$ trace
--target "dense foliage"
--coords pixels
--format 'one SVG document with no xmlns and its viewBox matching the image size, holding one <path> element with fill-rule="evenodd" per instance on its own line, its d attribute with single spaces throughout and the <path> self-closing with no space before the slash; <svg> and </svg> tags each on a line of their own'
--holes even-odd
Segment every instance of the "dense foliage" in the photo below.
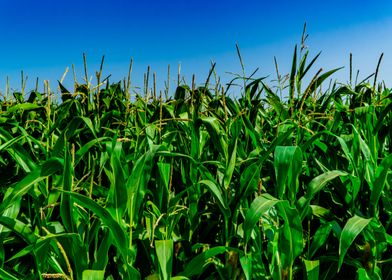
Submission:
<svg viewBox="0 0 392 280">
<path fill-rule="evenodd" d="M 72 93 L 60 84 L 62 102 L 57 102 L 49 90 L 44 93 L 33 91 L 26 95 L 15 92 L 13 99 L 4 97 L 1 101 L 0 128 L 0 279 L 39 279 L 52 278 L 75 279 L 347 279 L 392 279 L 391 173 L 392 157 L 390 150 L 392 132 L 391 91 L 373 77 L 361 82 L 323 84 L 335 70 L 323 73 L 319 72 L 305 86 L 304 78 L 316 59 L 307 61 L 308 51 L 302 47 L 298 55 L 295 50 L 291 73 L 268 85 L 266 80 L 240 75 L 224 88 L 211 82 L 213 71 L 203 87 L 178 85 L 172 98 L 166 99 L 147 88 L 144 94 L 130 98 L 129 83 L 102 84 L 98 73 L 98 86 L 76 83 Z M 228 91 L 238 91 L 234 98 L 227 95 Z"/>
</svg>

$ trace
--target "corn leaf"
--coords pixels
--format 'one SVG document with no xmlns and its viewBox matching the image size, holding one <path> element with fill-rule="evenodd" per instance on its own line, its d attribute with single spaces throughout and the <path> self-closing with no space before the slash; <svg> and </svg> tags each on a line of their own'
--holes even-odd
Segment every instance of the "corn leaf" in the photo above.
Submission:
<svg viewBox="0 0 392 280">
<path fill-rule="evenodd" d="M 348 220 L 343 229 L 340 237 L 339 248 L 339 261 L 338 265 L 339 269 L 340 269 L 343 263 L 344 258 L 349 248 L 355 239 L 364 229 L 369 223 L 372 219 L 371 218 L 367 219 L 361 217 L 356 215 L 353 216 L 353 217 Z"/>
</svg>

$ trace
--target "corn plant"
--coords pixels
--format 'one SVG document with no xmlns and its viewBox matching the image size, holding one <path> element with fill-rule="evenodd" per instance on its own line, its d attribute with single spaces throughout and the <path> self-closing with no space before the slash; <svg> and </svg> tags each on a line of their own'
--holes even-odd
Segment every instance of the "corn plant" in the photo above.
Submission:
<svg viewBox="0 0 392 280">
<path fill-rule="evenodd" d="M 277 70 L 277 81 L 269 82 L 266 77 L 256 78 L 243 72 L 226 85 L 211 82 L 214 65 L 204 84 L 190 86 L 180 82 L 170 98 L 165 98 L 147 85 L 143 94 L 133 94 L 129 79 L 112 84 L 97 73 L 97 85 L 76 83 L 72 91 L 59 82 L 61 100 L 57 100 L 47 84 L 45 92 L 31 91 L 27 96 L 17 92 L 1 99 L 0 128 L 0 279 L 349 279 L 388 279 L 392 277 L 391 196 L 391 90 L 377 80 L 377 74 L 359 83 L 325 83 L 337 69 L 308 76 L 319 54 L 310 60 L 304 36 L 299 49 L 295 47 L 290 74 L 282 77 Z M 228 92 L 237 91 L 233 98 Z"/>
</svg>

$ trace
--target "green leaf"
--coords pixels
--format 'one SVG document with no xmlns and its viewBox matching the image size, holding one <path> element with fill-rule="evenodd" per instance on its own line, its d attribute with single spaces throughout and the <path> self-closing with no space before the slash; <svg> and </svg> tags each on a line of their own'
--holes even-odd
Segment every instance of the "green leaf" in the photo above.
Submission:
<svg viewBox="0 0 392 280">
<path fill-rule="evenodd" d="M 274 163 L 275 172 L 277 184 L 277 193 L 279 199 L 288 199 L 291 203 L 295 202 L 298 191 L 299 186 L 299 182 L 298 180 L 302 170 L 302 152 L 300 147 L 294 146 L 277 146 L 275 150 Z"/>
<path fill-rule="evenodd" d="M 289 92 L 290 106 L 292 109 L 294 104 L 295 86 L 295 80 L 297 65 L 297 46 L 296 44 L 294 51 L 293 57 L 292 64 L 289 81 Z"/>
<path fill-rule="evenodd" d="M 161 178 L 163 182 L 167 192 L 169 191 L 168 187 L 169 187 L 170 176 L 170 172 L 171 166 L 169 163 L 159 162 L 157 164 L 159 171 L 160 178 Z"/>
<path fill-rule="evenodd" d="M 243 198 L 247 197 L 252 193 L 258 190 L 258 186 L 260 177 L 260 171 L 261 167 L 259 163 L 257 162 L 252 164 L 245 168 L 245 169 L 241 175 L 240 180 L 240 188 L 242 195 Z"/>
<path fill-rule="evenodd" d="M 310 205 L 311 210 L 313 215 L 320 218 L 325 218 L 330 214 L 330 210 L 327 209 L 323 207 L 316 205 Z"/>
<path fill-rule="evenodd" d="M 73 209 L 74 209 L 72 199 L 70 199 L 69 195 L 63 192 L 61 195 L 60 210 L 60 214 L 63 224 L 65 228 L 68 232 L 74 232 Z M 65 145 L 64 150 L 65 157 L 64 162 L 64 166 L 62 180 L 62 187 L 64 191 L 71 192 L 73 184 L 73 169 L 72 165 L 70 152 L 67 145 Z"/>
<path fill-rule="evenodd" d="M 3 217 L 7 217 L 12 219 L 16 219 L 19 213 L 21 204 L 21 199 L 17 199 L 12 203 L 10 207 L 9 207 L 3 212 L 1 216 Z M 11 194 L 13 190 L 12 188 L 8 188 L 6 192 L 4 197 L 5 199 Z M 7 231 L 7 230 L 4 229 L 3 225 L 0 224 L 0 234 Z"/>
<path fill-rule="evenodd" d="M 367 273 L 366 269 L 362 268 L 358 268 L 357 273 L 357 279 L 360 280 L 371 280 L 374 278 L 369 277 Z"/>
<path fill-rule="evenodd" d="M 54 157 L 53 157 L 44 162 L 42 165 L 40 176 L 43 177 L 51 176 L 51 175 L 63 170 L 64 164 L 64 160 L 60 158 Z"/>
<path fill-rule="evenodd" d="M 106 267 L 109 260 L 109 251 L 110 247 L 112 244 L 111 235 L 110 235 L 108 230 L 104 230 L 103 237 L 99 239 L 101 241 L 96 254 L 96 260 L 92 268 L 95 270 L 105 270 Z"/>
<path fill-rule="evenodd" d="M 303 232 L 302 223 L 300 219 L 300 215 L 295 207 L 291 207 L 288 201 L 282 201 L 277 204 L 278 213 L 282 217 L 284 221 L 284 225 L 280 228 L 279 233 L 279 249 L 281 257 L 283 267 L 288 268 L 292 266 L 296 258 L 302 253 L 303 249 Z"/>
<path fill-rule="evenodd" d="M 96 134 L 96 132 L 92 122 L 91 119 L 90 119 L 86 117 L 80 117 L 85 123 L 88 128 L 89 128 L 92 133 L 94 137 L 94 138 L 98 138 Z"/>
<path fill-rule="evenodd" d="M 246 244 L 249 240 L 250 236 L 253 229 L 262 216 L 264 214 L 272 207 L 277 203 L 280 201 L 273 197 L 268 194 L 264 194 L 260 196 L 255 198 L 246 214 L 245 219 L 243 226 L 244 234 L 244 240 Z"/>
<path fill-rule="evenodd" d="M 104 141 L 111 139 L 108 137 L 99 137 L 101 138 L 94 139 L 90 141 L 84 145 L 79 149 L 77 151 L 75 154 L 75 160 L 74 165 L 76 166 L 87 152 L 95 145 L 98 143 L 99 144 Z"/>
<path fill-rule="evenodd" d="M 13 138 L 6 142 L 0 145 L 0 152 L 10 147 L 14 144 L 22 140 L 28 136 L 25 135 L 24 135 L 17 137 Z"/>
<path fill-rule="evenodd" d="M 48 176 L 49 176 L 62 169 L 61 160 L 54 158 L 49 159 L 40 166 L 36 166 L 33 171 L 27 174 L 22 180 L 17 183 L 13 189 L 12 193 L 4 199 L 0 206 L 0 213 L 3 213 L 13 203 L 27 193 L 34 185 L 34 184 L 38 183 L 43 180 Z M 49 167 L 47 166 L 53 165 L 54 166 Z"/>
<path fill-rule="evenodd" d="M 256 131 L 254 126 L 251 122 L 246 114 L 242 114 L 242 120 L 245 126 L 247 135 L 251 138 L 253 146 L 255 147 L 259 147 L 258 133 Z"/>
<path fill-rule="evenodd" d="M 331 181 L 337 177 L 341 176 L 345 176 L 349 175 L 345 172 L 337 170 L 332 170 L 334 171 L 328 171 L 314 178 L 309 184 L 307 195 L 308 199 L 311 200 L 314 196 L 316 194 L 323 189 L 326 184 Z"/>
<path fill-rule="evenodd" d="M 313 261 L 308 260 L 304 260 L 305 267 L 307 276 L 307 279 L 312 280 L 310 279 L 318 280 L 319 278 L 320 262 L 319 260 Z"/>
<path fill-rule="evenodd" d="M 7 149 L 7 150 L 9 154 L 20 167 L 26 172 L 30 172 L 36 168 L 36 163 L 32 160 L 30 155 L 23 147 L 23 146 L 16 142 L 12 142 L 12 146 Z M 1 127 L 0 128 L 0 139 L 6 142 L 13 141 L 11 140 L 16 137 L 14 137 L 9 133 Z"/>
<path fill-rule="evenodd" d="M 228 209 L 228 208 L 226 204 L 226 200 L 224 198 L 221 190 L 217 184 L 217 183 L 211 180 L 202 180 L 198 183 L 207 186 L 208 190 L 210 191 L 217 200 L 219 202 L 219 206 L 223 213 L 225 216 Z"/>
<path fill-rule="evenodd" d="M 371 218 L 367 219 L 354 215 L 353 217 L 348 220 L 343 229 L 340 237 L 339 248 L 339 256 L 338 269 L 340 270 L 341 267 L 343 263 L 344 258 L 348 250 L 352 243 L 355 239 L 363 230 L 369 223 L 372 219 Z"/>
<path fill-rule="evenodd" d="M 14 275 L 2 268 L 0 268 L 0 278 L 6 280 L 20 280 L 20 278 L 14 276 Z"/>
<path fill-rule="evenodd" d="M 173 255 L 173 240 L 155 240 L 155 248 L 162 274 L 163 279 L 166 280 L 170 279 L 172 271 Z"/>
<path fill-rule="evenodd" d="M 376 135 L 382 126 L 386 124 L 385 119 L 385 118 L 392 109 L 392 103 L 389 103 L 388 105 L 382 108 L 383 110 L 379 116 L 376 124 L 373 130 L 373 134 Z"/>
<path fill-rule="evenodd" d="M 387 175 L 392 165 L 392 154 L 383 159 L 379 166 L 377 167 L 375 175 L 375 181 L 373 184 L 373 190 L 371 191 L 370 202 L 370 203 L 372 207 L 371 209 L 373 213 L 373 215 L 376 215 L 377 211 L 378 202 L 380 198 L 385 185 L 387 180 Z"/>
<path fill-rule="evenodd" d="M 21 103 L 23 104 L 19 104 L 15 105 L 8 109 L 8 113 L 13 113 L 19 110 L 25 110 L 23 111 L 32 110 L 38 109 L 43 107 L 42 106 L 32 103 Z"/>
<path fill-rule="evenodd" d="M 4 241 L 0 242 L 0 268 L 4 266 L 5 256 L 4 243 L 2 242 Z"/>
<path fill-rule="evenodd" d="M 23 195 L 27 193 L 34 184 L 39 182 L 45 178 L 40 176 L 41 172 L 41 166 L 40 166 L 36 168 L 20 181 L 16 184 L 12 192 L 8 197 L 4 199 L 0 206 L 0 213 L 2 213 L 9 207 L 17 200 L 21 198 Z"/>
<path fill-rule="evenodd" d="M 103 224 L 108 227 L 113 237 L 114 242 L 118 250 L 122 256 L 125 263 L 128 263 L 128 244 L 127 240 L 126 233 L 116 221 L 112 217 L 108 210 L 107 210 L 101 206 L 93 200 L 87 197 L 74 192 L 64 192 L 70 195 L 74 200 L 77 203 L 93 212 L 97 216 L 98 216 Z M 132 267 L 128 265 L 129 272 L 133 274 L 136 273 L 137 277 L 140 278 L 136 270 Z"/>
<path fill-rule="evenodd" d="M 314 63 L 318 58 L 320 56 L 321 52 L 318 53 L 311 61 L 306 67 L 305 70 L 303 70 L 306 60 L 308 53 L 308 51 L 307 51 L 304 56 L 301 62 L 301 66 L 298 72 L 299 76 L 298 81 L 301 81 L 306 74 Z"/>
<path fill-rule="evenodd" d="M 267 94 L 266 98 L 268 102 L 273 108 L 279 117 L 280 121 L 284 121 L 289 118 L 289 113 L 287 109 L 285 108 L 284 104 L 277 95 L 273 92 L 271 88 L 269 88 L 266 84 L 262 83 L 263 87 L 265 90 Z"/>
<path fill-rule="evenodd" d="M 122 144 L 121 142 L 115 142 L 111 155 L 110 161 L 110 165 L 112 173 L 110 187 L 107 199 L 107 206 L 106 208 L 112 215 L 119 224 L 121 224 L 128 200 L 127 191 L 125 183 L 125 173 L 122 166 L 121 157 L 123 153 Z"/>
<path fill-rule="evenodd" d="M 329 235 L 331 231 L 333 226 L 332 224 L 327 222 L 327 223 L 322 224 L 317 230 L 313 237 L 313 241 L 310 247 L 310 256 L 308 257 L 312 258 L 318 249 L 325 244 Z"/>
<path fill-rule="evenodd" d="M 310 84 L 305 91 L 306 92 L 312 93 L 316 89 L 321 86 L 322 82 L 332 75 L 334 73 L 339 70 L 343 68 L 344 67 L 339 67 L 341 68 L 338 68 L 328 71 L 325 73 L 316 78 L 313 83 Z"/>
<path fill-rule="evenodd" d="M 105 271 L 101 270 L 84 270 L 82 274 L 82 280 L 104 280 Z"/>
<path fill-rule="evenodd" d="M 120 226 L 111 216 L 108 210 L 99 205 L 98 203 L 91 199 L 85 196 L 79 194 L 75 192 L 63 191 L 65 193 L 70 195 L 77 203 L 86 208 L 92 211 L 95 215 L 99 217 L 102 223 L 107 226 L 112 233 L 115 242 L 118 247 L 118 250 L 126 256 L 127 246 L 126 237 L 123 230 Z"/>
<path fill-rule="evenodd" d="M 148 181 L 149 181 L 154 161 L 153 160 L 156 153 L 164 147 L 155 145 L 138 159 L 135 164 L 129 177 L 126 183 L 127 191 L 130 205 L 131 205 L 129 210 L 133 213 L 132 217 L 133 221 L 138 222 L 142 204 L 146 193 Z"/>
<path fill-rule="evenodd" d="M 205 269 L 207 264 L 211 263 L 211 258 L 215 257 L 216 255 L 225 253 L 227 249 L 227 248 L 223 246 L 219 246 L 207 250 L 201 253 L 195 257 L 187 264 L 186 263 L 185 270 L 181 273 L 180 274 L 181 276 L 185 276 L 189 278 L 196 275 L 200 275 Z"/>
<path fill-rule="evenodd" d="M 33 244 L 38 240 L 39 236 L 38 236 L 33 232 L 29 226 L 22 222 L 18 220 L 3 216 L 0 216 L 0 224 L 4 226 L 13 231 L 22 238 L 29 244 Z"/>
<path fill-rule="evenodd" d="M 245 255 L 240 258 L 240 263 L 246 278 L 246 280 L 251 280 L 252 278 L 252 258 L 250 254 L 246 255 Z"/>
<path fill-rule="evenodd" d="M 358 168 L 352 154 L 351 154 L 346 142 L 343 138 L 338 136 L 334 134 L 329 132 L 325 132 L 326 134 L 330 134 L 331 135 L 337 139 L 345 155 L 352 165 L 356 176 L 360 176 L 362 174 L 359 174 Z"/>
<path fill-rule="evenodd" d="M 211 139 L 220 153 L 222 154 L 225 159 L 228 159 L 228 154 L 227 143 L 225 137 L 225 133 L 218 119 L 214 117 L 202 117 L 198 119 L 205 125 L 205 126 L 210 135 Z"/>
<path fill-rule="evenodd" d="M 230 188 L 229 187 L 232 177 L 235 168 L 237 153 L 237 139 L 235 139 L 234 142 L 234 146 L 229 160 L 225 169 L 224 180 L 224 187 L 226 190 Z"/>
</svg>

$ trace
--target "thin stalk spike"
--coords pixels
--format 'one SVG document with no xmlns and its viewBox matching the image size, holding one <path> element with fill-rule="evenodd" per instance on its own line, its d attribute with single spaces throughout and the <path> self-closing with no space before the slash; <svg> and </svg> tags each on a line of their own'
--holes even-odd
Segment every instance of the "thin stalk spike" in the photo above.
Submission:
<svg viewBox="0 0 392 280">
<path fill-rule="evenodd" d="M 21 93 L 24 94 L 24 74 L 22 69 L 21 74 Z"/>
<path fill-rule="evenodd" d="M 84 67 L 85 81 L 88 87 L 88 81 L 89 83 L 88 78 L 87 62 L 86 55 L 84 52 L 83 55 Z"/>
<path fill-rule="evenodd" d="M 155 102 L 156 98 L 156 74 L 154 71 L 153 76 L 153 99 Z"/>
<path fill-rule="evenodd" d="M 146 79 L 146 73 L 144 73 L 143 78 L 144 76 L 143 82 L 144 80 L 143 85 L 143 90 L 145 96 L 146 94 L 146 81 L 147 77 Z"/>
<path fill-rule="evenodd" d="M 178 66 L 178 71 L 177 82 L 177 86 L 181 85 L 180 84 L 181 70 L 181 63 L 179 63 Z"/>
<path fill-rule="evenodd" d="M 64 83 L 63 82 L 69 70 L 69 66 L 68 68 L 67 66 L 60 80 L 60 83 Z"/>
<path fill-rule="evenodd" d="M 236 43 L 236 46 L 237 54 L 239 58 L 243 74 L 244 78 L 245 76 L 245 69 L 241 53 L 240 54 L 240 49 L 238 43 Z"/>
<path fill-rule="evenodd" d="M 97 92 L 99 92 L 101 80 L 102 74 L 103 69 L 104 61 L 105 56 L 103 55 L 101 60 L 99 72 L 96 74 L 97 82 Z"/>
<path fill-rule="evenodd" d="M 37 76 L 35 86 L 35 92 L 38 92 L 38 89 L 39 79 Z"/>
<path fill-rule="evenodd" d="M 168 98 L 170 87 L 170 63 L 168 66 L 167 79 L 167 83 L 166 87 L 165 96 L 166 100 L 168 100 Z"/>
<path fill-rule="evenodd" d="M 9 78 L 7 75 L 6 80 L 6 103 L 9 97 L 10 91 Z"/>
<path fill-rule="evenodd" d="M 379 58 L 376 69 L 375 74 L 373 86 L 373 92 L 375 92 L 376 84 L 379 71 L 380 66 L 384 53 L 382 53 Z"/>
<path fill-rule="evenodd" d="M 212 65 L 207 78 L 205 83 L 205 87 L 206 89 L 208 85 L 212 74 L 214 70 L 216 63 L 212 63 Z"/>
<path fill-rule="evenodd" d="M 192 93 L 195 89 L 195 74 L 193 74 L 192 77 Z"/>
<path fill-rule="evenodd" d="M 73 77 L 74 81 L 74 93 L 76 90 L 76 88 L 78 84 L 77 79 L 75 68 L 74 64 L 72 64 Z"/>
<path fill-rule="evenodd" d="M 162 125 L 163 111 L 163 106 L 162 95 L 162 91 L 160 90 L 159 100 L 160 106 L 160 110 L 159 115 L 160 113 L 159 122 L 159 141 L 161 142 Z"/>
<path fill-rule="evenodd" d="M 352 86 L 352 72 L 353 68 L 352 59 L 352 53 L 350 53 L 349 64 L 350 64 L 349 67 L 349 74 L 350 86 Z"/>
<path fill-rule="evenodd" d="M 357 85 L 357 83 L 359 75 L 359 70 L 357 70 L 355 81 L 355 85 Z"/>
<path fill-rule="evenodd" d="M 128 97 L 129 102 L 131 102 L 131 95 L 130 90 L 131 82 L 131 78 L 133 66 L 133 58 L 131 58 L 129 67 L 127 81 L 126 90 Z"/>
<path fill-rule="evenodd" d="M 149 80 L 150 70 L 150 66 L 147 67 L 146 80 L 145 88 L 146 102 L 148 99 L 147 100 L 148 93 Z"/>
</svg>

